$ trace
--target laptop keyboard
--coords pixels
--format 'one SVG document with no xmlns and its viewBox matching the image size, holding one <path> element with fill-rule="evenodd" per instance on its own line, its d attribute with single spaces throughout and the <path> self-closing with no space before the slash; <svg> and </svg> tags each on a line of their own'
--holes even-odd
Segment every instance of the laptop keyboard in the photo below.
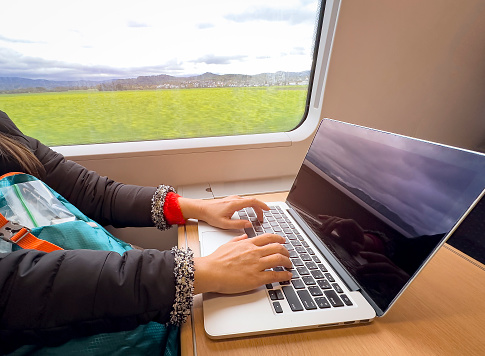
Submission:
<svg viewBox="0 0 485 356">
<path fill-rule="evenodd" d="M 338 308 L 354 305 L 332 275 L 305 239 L 295 227 L 289 218 L 280 206 L 270 206 L 271 211 L 264 211 L 264 222 L 259 222 L 253 208 L 246 208 L 238 212 L 239 218 L 251 221 L 253 227 L 244 229 L 248 236 L 252 237 L 266 233 L 277 234 L 286 238 L 285 246 L 289 252 L 293 267 L 290 271 L 293 275 L 291 280 L 266 285 L 267 292 L 276 313 L 284 313 L 281 303 L 287 302 L 293 312 L 331 308 Z M 278 267 L 273 270 L 284 270 L 284 267 Z"/>
</svg>

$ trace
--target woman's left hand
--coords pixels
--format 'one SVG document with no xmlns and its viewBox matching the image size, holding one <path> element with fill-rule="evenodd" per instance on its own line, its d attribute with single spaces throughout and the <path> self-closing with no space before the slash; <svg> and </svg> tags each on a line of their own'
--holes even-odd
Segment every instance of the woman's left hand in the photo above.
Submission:
<svg viewBox="0 0 485 356">
<path fill-rule="evenodd" d="M 262 285 L 276 282 L 289 281 L 292 277 L 292 273 L 287 271 L 293 267 L 288 251 L 282 244 L 286 241 L 283 237 L 272 234 L 263 234 L 250 239 L 245 235 L 239 236 L 224 244 L 208 256 L 194 258 L 195 277 L 194 284 L 194 293 L 216 292 L 229 294 L 249 291 Z M 288 270 L 275 270 L 274 267 L 284 266 Z"/>
<path fill-rule="evenodd" d="M 255 198 L 250 197 L 231 196 L 221 199 L 217 199 L 205 200 L 180 197 L 179 200 L 180 207 L 184 218 L 188 219 L 192 218 L 202 220 L 213 226 L 226 229 L 241 229 L 252 225 L 248 220 L 235 220 L 231 219 L 232 215 L 237 211 L 247 207 L 253 208 L 259 221 L 263 221 L 263 210 L 269 210 L 269 207 L 263 202 Z"/>
</svg>

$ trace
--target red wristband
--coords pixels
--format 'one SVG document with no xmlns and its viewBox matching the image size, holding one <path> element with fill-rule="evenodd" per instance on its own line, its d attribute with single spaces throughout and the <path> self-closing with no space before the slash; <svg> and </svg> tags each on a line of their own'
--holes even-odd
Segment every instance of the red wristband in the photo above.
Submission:
<svg viewBox="0 0 485 356">
<path fill-rule="evenodd" d="M 166 221 L 171 225 L 178 224 L 176 225 L 181 225 L 187 223 L 183 216 L 178 200 L 178 198 L 181 196 L 173 192 L 169 192 L 165 198 L 165 202 L 163 208 L 163 212 L 165 216 Z"/>
</svg>

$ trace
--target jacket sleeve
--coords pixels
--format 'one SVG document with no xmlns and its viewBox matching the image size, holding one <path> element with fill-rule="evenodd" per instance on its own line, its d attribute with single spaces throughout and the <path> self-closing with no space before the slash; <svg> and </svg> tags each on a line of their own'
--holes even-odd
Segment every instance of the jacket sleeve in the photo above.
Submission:
<svg viewBox="0 0 485 356">
<path fill-rule="evenodd" d="M 99 175 L 72 161 L 66 159 L 60 154 L 47 147 L 36 140 L 29 138 L 35 153 L 46 169 L 45 183 L 55 190 L 88 216 L 103 225 L 110 224 L 117 227 L 136 226 L 154 226 L 151 216 L 151 201 L 156 189 L 155 187 L 146 187 L 124 184 Z"/>
<path fill-rule="evenodd" d="M 43 164 L 47 175 L 42 178 L 45 183 L 55 190 L 79 209 L 85 214 L 102 225 L 112 225 L 118 227 L 134 226 L 138 227 L 145 226 L 154 226 L 151 216 L 151 200 L 157 188 L 124 184 L 99 175 L 95 172 L 87 169 L 81 165 L 66 159 L 61 155 L 43 144 L 36 139 L 26 136 L 22 133 L 5 113 L 0 111 L 0 127 L 3 132 L 14 137 L 29 148 Z"/>
<path fill-rule="evenodd" d="M 24 344 L 36 344 L 51 346 L 62 344 L 72 338 L 105 332 L 129 330 L 139 325 L 153 321 L 164 323 L 169 321 L 175 293 L 174 268 L 174 256 L 170 251 L 146 250 L 131 250 L 122 255 L 114 252 L 85 250 L 59 251 L 48 253 L 31 250 L 21 250 L 6 254 L 0 254 L 0 354 L 10 351 Z"/>
</svg>

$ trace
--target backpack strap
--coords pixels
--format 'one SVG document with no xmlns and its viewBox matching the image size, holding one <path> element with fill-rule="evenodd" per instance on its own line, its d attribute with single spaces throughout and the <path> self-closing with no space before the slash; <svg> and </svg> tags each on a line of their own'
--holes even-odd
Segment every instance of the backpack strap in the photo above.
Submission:
<svg viewBox="0 0 485 356">
<path fill-rule="evenodd" d="M 31 234 L 29 229 L 16 223 L 9 221 L 0 213 L 0 239 L 4 240 L 8 242 L 17 244 L 19 246 L 24 249 L 33 249 L 46 252 L 51 252 L 57 250 L 63 250 L 62 248 L 50 242 L 38 238 L 32 234 Z"/>
</svg>

